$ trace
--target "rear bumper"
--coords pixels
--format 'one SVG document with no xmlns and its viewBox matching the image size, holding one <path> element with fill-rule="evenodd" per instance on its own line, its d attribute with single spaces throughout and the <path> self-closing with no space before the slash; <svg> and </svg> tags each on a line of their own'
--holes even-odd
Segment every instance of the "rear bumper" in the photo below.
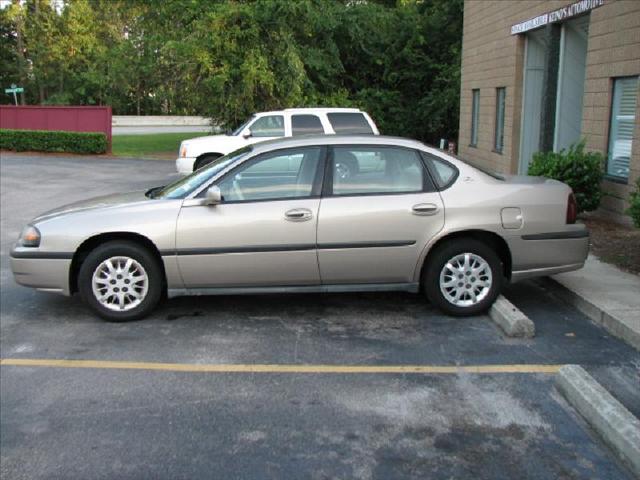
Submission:
<svg viewBox="0 0 640 480">
<path fill-rule="evenodd" d="M 70 296 L 69 279 L 69 273 L 71 265 L 71 258 L 20 258 L 20 252 L 13 249 L 10 255 L 10 266 L 16 283 L 28 287 L 35 288 L 42 291 L 52 292 Z"/>
<path fill-rule="evenodd" d="M 196 159 L 195 157 L 180 157 L 176 159 L 176 168 L 179 173 L 185 175 L 189 174 L 193 172 Z"/>
<path fill-rule="evenodd" d="M 554 275 L 560 273 L 577 270 L 584 267 L 584 262 L 581 263 L 535 269 L 517 271 L 513 271 L 511 277 L 511 283 L 527 279 L 536 277 Z"/>
<path fill-rule="evenodd" d="M 570 229 L 559 232 L 537 233 L 511 237 L 508 242 L 512 257 L 512 271 L 511 280 L 515 282 L 523 279 L 550 275 L 579 269 L 583 267 L 588 255 L 589 247 L 589 233 L 583 225 L 572 225 Z"/>
</svg>

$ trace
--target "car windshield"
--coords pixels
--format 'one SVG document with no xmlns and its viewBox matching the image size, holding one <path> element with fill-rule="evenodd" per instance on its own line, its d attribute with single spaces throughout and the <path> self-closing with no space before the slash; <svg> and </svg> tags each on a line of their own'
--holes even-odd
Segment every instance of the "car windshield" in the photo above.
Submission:
<svg viewBox="0 0 640 480">
<path fill-rule="evenodd" d="M 184 198 L 194 191 L 229 165 L 248 155 L 252 150 L 252 146 L 247 146 L 221 157 L 208 164 L 189 175 L 161 188 L 152 189 L 146 193 L 149 198 L 177 199 Z"/>
<path fill-rule="evenodd" d="M 230 133 L 231 136 L 235 136 L 240 135 L 240 134 L 248 125 L 251 122 L 255 119 L 255 115 L 253 115 L 235 130 Z"/>
</svg>

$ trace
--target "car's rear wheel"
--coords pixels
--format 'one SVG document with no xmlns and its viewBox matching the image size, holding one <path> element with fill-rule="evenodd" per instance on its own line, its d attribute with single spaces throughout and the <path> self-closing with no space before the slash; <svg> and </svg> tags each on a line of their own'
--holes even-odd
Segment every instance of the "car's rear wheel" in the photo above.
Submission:
<svg viewBox="0 0 640 480">
<path fill-rule="evenodd" d="M 208 154 L 199 158 L 194 164 L 194 171 L 199 169 L 208 164 L 221 157 L 221 155 L 217 154 Z"/>
<path fill-rule="evenodd" d="M 486 311 L 492 304 L 500 293 L 503 283 L 503 277 L 501 260 L 496 252 L 486 244 L 477 240 L 459 238 L 442 244 L 430 255 L 424 272 L 423 281 L 427 296 L 432 303 L 448 314 L 456 316 L 464 316 L 477 314 Z"/>
<path fill-rule="evenodd" d="M 107 320 L 117 322 L 134 320 L 144 317 L 156 307 L 162 296 L 163 282 L 162 270 L 156 258 L 145 248 L 134 242 L 126 241 L 110 241 L 99 246 L 90 253 L 81 265 L 78 277 L 78 288 L 83 299 L 98 315 Z"/>
</svg>

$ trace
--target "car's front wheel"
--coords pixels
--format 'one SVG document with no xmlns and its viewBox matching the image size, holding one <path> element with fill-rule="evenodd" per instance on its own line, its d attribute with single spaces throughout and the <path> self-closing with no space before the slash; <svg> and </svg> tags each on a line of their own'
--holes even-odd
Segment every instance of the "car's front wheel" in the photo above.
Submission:
<svg viewBox="0 0 640 480">
<path fill-rule="evenodd" d="M 431 303 L 437 306 L 446 313 L 455 316 L 467 316 L 484 312 L 490 307 L 500 293 L 503 282 L 503 277 L 501 260 L 495 251 L 484 243 L 474 239 L 461 239 L 446 242 L 441 245 L 430 255 L 424 273 L 423 282 L 426 293 Z"/>
<path fill-rule="evenodd" d="M 126 241 L 110 241 L 99 246 L 89 253 L 80 268 L 78 279 L 78 288 L 83 299 L 98 315 L 109 321 L 120 322 L 139 319 L 149 314 L 157 305 L 162 297 L 163 283 L 162 270 L 156 258 L 145 248 L 134 242 Z"/>
</svg>

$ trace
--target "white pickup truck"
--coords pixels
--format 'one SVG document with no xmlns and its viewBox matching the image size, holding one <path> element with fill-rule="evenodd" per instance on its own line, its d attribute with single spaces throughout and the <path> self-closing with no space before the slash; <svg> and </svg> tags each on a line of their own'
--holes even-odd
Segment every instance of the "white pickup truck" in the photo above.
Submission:
<svg viewBox="0 0 640 480">
<path fill-rule="evenodd" d="M 219 157 L 252 143 L 283 137 L 317 134 L 367 134 L 378 135 L 379 131 L 373 121 L 367 113 L 357 109 L 347 108 L 298 108 L 276 111 L 256 113 L 237 129 L 230 134 L 199 137 L 183 141 L 180 146 L 176 166 L 179 173 L 188 174 L 198 169 Z"/>
</svg>

